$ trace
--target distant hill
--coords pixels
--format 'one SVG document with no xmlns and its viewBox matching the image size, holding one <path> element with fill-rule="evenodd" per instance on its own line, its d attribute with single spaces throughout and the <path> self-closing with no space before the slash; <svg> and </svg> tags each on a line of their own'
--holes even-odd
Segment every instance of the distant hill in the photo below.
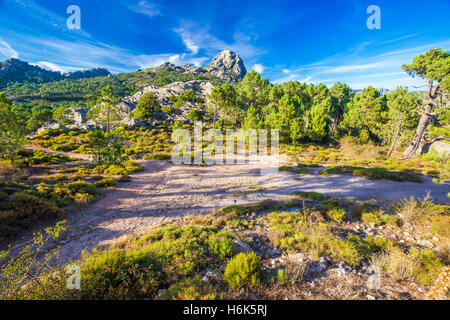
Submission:
<svg viewBox="0 0 450 320">
<path fill-rule="evenodd" d="M 8 83 L 23 82 L 44 83 L 66 79 L 80 79 L 103 76 L 108 76 L 112 74 L 107 70 L 102 68 L 98 68 L 90 70 L 62 73 L 55 71 L 47 70 L 35 65 L 32 65 L 27 62 L 22 61 L 18 59 L 13 58 L 0 63 L 0 78 L 1 80 L 0 85 L 4 86 Z"/>
</svg>

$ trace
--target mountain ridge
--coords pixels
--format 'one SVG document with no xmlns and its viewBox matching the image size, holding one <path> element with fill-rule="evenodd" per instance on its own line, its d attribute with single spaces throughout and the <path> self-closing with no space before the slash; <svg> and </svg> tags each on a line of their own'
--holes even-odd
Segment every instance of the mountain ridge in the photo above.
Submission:
<svg viewBox="0 0 450 320">
<path fill-rule="evenodd" d="M 79 79 L 112 75 L 107 69 L 101 68 L 97 68 L 86 70 L 82 70 L 71 72 L 62 73 L 57 71 L 48 70 L 21 60 L 16 58 L 12 58 L 0 63 L 0 79 L 3 84 L 10 82 L 24 82 L 28 81 L 38 83 L 43 83 L 68 79 Z"/>
</svg>

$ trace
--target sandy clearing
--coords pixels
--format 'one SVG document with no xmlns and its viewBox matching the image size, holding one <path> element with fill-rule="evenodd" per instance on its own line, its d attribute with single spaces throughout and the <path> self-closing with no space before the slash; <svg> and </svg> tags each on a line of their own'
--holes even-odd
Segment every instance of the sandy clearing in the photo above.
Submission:
<svg viewBox="0 0 450 320">
<path fill-rule="evenodd" d="M 423 197 L 429 192 L 434 201 L 441 203 L 450 203 L 447 194 L 450 190 L 450 184 L 434 184 L 429 177 L 424 177 L 424 183 L 398 182 L 383 180 L 368 180 L 364 178 L 345 175 L 334 175 L 327 177 L 311 174 L 301 175 L 276 171 L 271 174 L 261 175 L 261 167 L 268 168 L 272 166 L 271 162 L 249 164 L 221 165 L 200 167 L 187 165 L 175 165 L 164 161 L 149 160 L 140 162 L 145 168 L 144 172 L 133 174 L 131 182 L 118 184 L 116 190 L 108 192 L 103 198 L 86 208 L 67 214 L 66 218 L 70 227 L 54 245 L 61 245 L 60 257 L 62 262 L 78 258 L 82 251 L 107 245 L 121 236 L 136 233 L 151 226 L 181 215 L 198 213 L 232 204 L 247 203 L 276 198 L 297 191 L 314 191 L 337 197 L 365 200 L 373 199 L 390 201 L 412 196 Z M 251 185 L 265 188 L 265 190 L 256 192 L 249 189 Z"/>
</svg>

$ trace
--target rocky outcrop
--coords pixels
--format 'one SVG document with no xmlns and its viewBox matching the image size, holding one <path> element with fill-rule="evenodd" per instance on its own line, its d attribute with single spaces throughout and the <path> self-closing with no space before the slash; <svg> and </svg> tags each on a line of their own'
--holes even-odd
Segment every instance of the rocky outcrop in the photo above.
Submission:
<svg viewBox="0 0 450 320">
<path fill-rule="evenodd" d="M 63 76 L 70 79 L 79 79 L 97 77 L 110 76 L 111 74 L 107 69 L 101 68 L 95 68 L 95 69 L 79 71 L 64 73 Z"/>
<path fill-rule="evenodd" d="M 83 108 L 73 108 L 71 109 L 72 115 L 72 117 L 75 124 L 82 124 L 86 122 L 88 110 Z"/>
<path fill-rule="evenodd" d="M 141 127 L 146 125 L 145 123 L 135 118 L 126 117 L 125 119 L 121 121 L 121 124 L 125 125 L 128 128 Z"/>
<path fill-rule="evenodd" d="M 150 92 L 154 94 L 157 98 L 161 106 L 174 105 L 174 102 L 169 100 L 169 96 L 175 96 L 179 95 L 184 91 L 190 89 L 202 96 L 205 100 L 205 103 L 207 103 L 208 96 L 211 92 L 213 85 L 209 82 L 197 80 L 192 81 L 184 82 L 174 82 L 163 87 L 150 86 L 146 87 L 141 91 L 131 96 L 124 98 L 119 105 L 121 110 L 122 115 L 125 117 L 135 110 L 137 103 L 142 95 L 146 92 Z M 193 107 L 193 105 L 189 103 L 185 103 L 189 107 Z"/>
<path fill-rule="evenodd" d="M 237 82 L 244 77 L 247 71 L 243 62 L 239 55 L 228 49 L 225 49 L 216 55 L 210 64 L 204 67 L 189 65 L 177 66 L 171 63 L 166 62 L 157 67 L 146 69 L 145 72 L 158 72 L 162 70 L 173 71 L 181 71 L 187 74 L 195 76 L 202 75 L 209 76 L 213 76 L 224 82 L 230 82 L 232 83 Z"/>
<path fill-rule="evenodd" d="M 239 55 L 235 53 L 228 49 L 224 49 L 212 60 L 211 64 L 205 67 L 206 71 L 211 74 L 215 75 L 223 80 L 231 82 L 235 82 L 243 78 L 247 72 L 243 62 Z"/>
</svg>

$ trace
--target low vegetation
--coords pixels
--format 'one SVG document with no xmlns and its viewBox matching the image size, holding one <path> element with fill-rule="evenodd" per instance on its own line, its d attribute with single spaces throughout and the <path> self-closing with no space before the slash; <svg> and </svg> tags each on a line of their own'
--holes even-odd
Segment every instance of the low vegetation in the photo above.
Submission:
<svg viewBox="0 0 450 320">
<path fill-rule="evenodd" d="M 26 278 L 16 275 L 10 284 L 14 290 L 2 291 L 2 298 L 112 299 L 156 298 L 161 299 L 221 299 L 253 296 L 261 298 L 282 298 L 300 288 L 307 289 L 318 274 L 327 279 L 333 275 L 332 267 L 343 264 L 360 274 L 367 264 L 377 266 L 383 275 L 383 282 L 395 287 L 405 288 L 414 283 L 428 289 L 434 280 L 449 262 L 444 258 L 440 249 L 429 249 L 417 244 L 406 246 L 399 238 L 391 239 L 386 232 L 376 236 L 349 231 L 349 225 L 387 225 L 387 231 L 401 234 L 400 230 L 407 224 L 407 216 L 402 215 L 406 207 L 424 217 L 430 216 L 416 211 L 433 212 L 440 217 L 449 217 L 448 206 L 437 205 L 426 200 L 419 201 L 407 200 L 392 207 L 389 215 L 375 205 L 351 203 L 337 199 L 321 199 L 301 209 L 302 202 L 298 195 L 293 195 L 291 200 L 282 202 L 268 201 L 254 204 L 229 206 L 207 214 L 191 216 L 151 229 L 138 237 L 128 237 L 103 250 L 95 250 L 84 254 L 76 264 L 81 266 L 83 278 L 81 290 L 70 291 L 65 288 L 64 267 L 50 269 L 39 276 L 39 282 L 46 285 L 44 290 L 36 284 L 35 278 Z M 274 265 L 270 253 L 278 248 L 283 252 L 285 259 L 277 258 L 280 262 Z M 327 265 L 318 269 L 314 266 L 320 258 L 328 261 Z M 305 260 L 291 260 L 301 252 Z M 352 220 L 345 222 L 343 216 L 348 211 Z M 18 260 L 9 260 L 9 264 L 18 264 Z M 3 252 L 2 256 L 5 260 L 9 253 Z M 350 206 L 344 210 L 343 203 Z M 449 238 L 442 238 L 447 244 Z M 391 221 L 388 216 L 397 219 Z"/>
</svg>

